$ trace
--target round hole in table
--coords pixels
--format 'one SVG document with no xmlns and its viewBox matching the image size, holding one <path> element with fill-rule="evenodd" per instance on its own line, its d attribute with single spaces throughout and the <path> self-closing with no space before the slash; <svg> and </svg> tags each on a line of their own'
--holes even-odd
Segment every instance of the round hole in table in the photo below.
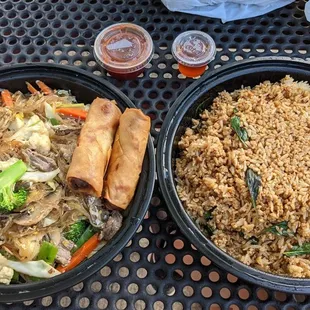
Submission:
<svg viewBox="0 0 310 310">
<path fill-rule="evenodd" d="M 220 280 L 220 276 L 218 272 L 216 271 L 212 271 L 209 273 L 209 277 L 210 281 L 214 282 L 218 282 Z"/>
<path fill-rule="evenodd" d="M 165 256 L 165 260 L 167 264 L 174 264 L 176 260 L 176 256 L 174 254 L 170 253 Z"/>
<path fill-rule="evenodd" d="M 91 288 L 92 292 L 97 293 L 100 291 L 101 291 L 102 287 L 102 284 L 98 281 L 96 281 L 91 284 Z"/>
<path fill-rule="evenodd" d="M 159 224 L 155 223 L 151 224 L 150 223 L 149 230 L 152 234 L 158 234 L 160 232 L 160 228 Z"/>
<path fill-rule="evenodd" d="M 302 294 L 293 294 L 293 298 L 296 302 L 301 303 L 302 303 L 306 300 L 306 296 Z"/>
<path fill-rule="evenodd" d="M 184 245 L 184 242 L 180 239 L 176 239 L 173 243 L 174 248 L 178 250 L 179 250 L 183 249 Z"/>
<path fill-rule="evenodd" d="M 109 304 L 108 300 L 105 298 L 100 298 L 97 303 L 97 307 L 101 310 L 102 309 L 107 309 Z"/>
<path fill-rule="evenodd" d="M 183 279 L 184 278 L 184 274 L 182 270 L 180 269 L 176 269 L 174 270 L 172 275 L 174 280 L 178 281 Z"/>
<path fill-rule="evenodd" d="M 247 300 L 250 296 L 250 293 L 248 289 L 246 288 L 241 288 L 240 290 L 239 288 L 238 294 L 239 298 L 243 300 Z"/>
<path fill-rule="evenodd" d="M 135 294 L 139 291 L 139 287 L 138 284 L 134 283 L 130 283 L 127 288 L 128 292 L 131 294 Z"/>
<path fill-rule="evenodd" d="M 208 309 L 211 310 L 222 310 L 221 306 L 218 304 L 214 303 L 210 305 Z M 237 310 L 235 309 L 229 308 L 229 310 Z"/>
<path fill-rule="evenodd" d="M 196 270 L 193 270 L 190 275 L 191 279 L 196 282 L 200 281 L 202 279 L 202 275 L 200 271 Z"/>
<path fill-rule="evenodd" d="M 224 299 L 229 299 L 231 296 L 231 290 L 230 292 L 229 288 L 224 287 L 220 289 L 220 296 Z"/>
<path fill-rule="evenodd" d="M 187 297 L 192 297 L 194 293 L 194 290 L 192 286 L 188 285 L 184 286 L 182 291 L 184 296 Z"/>
<path fill-rule="evenodd" d="M 71 298 L 69 296 L 65 296 L 61 298 L 59 304 L 60 302 L 61 307 L 66 308 L 70 306 L 72 301 L 71 302 Z"/>
<path fill-rule="evenodd" d="M 238 280 L 239 279 L 235 276 L 229 273 L 227 275 L 227 280 L 231 283 L 236 283 Z"/>
<path fill-rule="evenodd" d="M 172 310 L 183 310 L 184 308 L 182 303 L 180 302 L 174 302 L 172 305 Z"/>
<path fill-rule="evenodd" d="M 192 302 L 190 309 L 193 310 L 202 310 L 203 309 L 201 304 L 196 302 L 194 302 L 193 304 Z"/>
<path fill-rule="evenodd" d="M 128 277 L 129 273 L 129 269 L 126 267 L 121 267 L 118 271 L 118 275 L 123 278 L 124 278 Z"/>
<path fill-rule="evenodd" d="M 161 249 L 165 249 L 167 247 L 168 243 L 165 239 L 161 238 L 157 238 L 159 239 L 156 239 L 156 244 L 157 248 Z"/>
<path fill-rule="evenodd" d="M 210 298 L 213 294 L 213 292 L 211 288 L 209 287 L 203 287 L 201 290 L 201 295 L 205 298 Z"/>
<path fill-rule="evenodd" d="M 156 214 L 157 218 L 160 220 L 165 221 L 167 219 L 168 215 L 166 211 L 162 209 L 160 209 Z"/>
<path fill-rule="evenodd" d="M 123 310 L 127 308 L 127 301 L 124 299 L 119 299 L 117 300 L 115 305 L 117 310 Z"/>
<path fill-rule="evenodd" d="M 264 288 L 258 288 L 256 292 L 256 294 L 259 300 L 264 301 L 268 299 L 269 298 L 269 294 L 268 293 Z"/>
<path fill-rule="evenodd" d="M 139 241 L 139 246 L 142 248 L 147 248 L 149 246 L 150 242 L 147 238 L 141 238 Z"/>
<path fill-rule="evenodd" d="M 276 292 L 278 291 L 274 292 L 274 295 L 275 299 L 281 302 L 282 302 L 286 301 L 287 297 L 287 294 L 283 292 Z"/>
<path fill-rule="evenodd" d="M 123 257 L 122 253 L 120 253 L 116 255 L 113 259 L 116 263 L 117 262 L 121 261 Z"/>
<path fill-rule="evenodd" d="M 45 296 L 47 297 L 43 297 L 41 300 L 42 305 L 46 307 L 50 306 L 52 304 L 53 300 L 54 299 L 50 296 Z"/>
<path fill-rule="evenodd" d="M 132 252 L 130 255 L 130 261 L 135 263 L 140 261 L 140 254 L 137 252 Z"/>
<path fill-rule="evenodd" d="M 100 271 L 100 272 L 103 277 L 108 277 L 111 273 L 111 268 L 108 266 L 103 267 Z"/>
<path fill-rule="evenodd" d="M 144 268 L 138 268 L 136 273 L 138 277 L 138 278 L 142 279 L 146 277 L 148 273 L 148 271 Z"/>
</svg>

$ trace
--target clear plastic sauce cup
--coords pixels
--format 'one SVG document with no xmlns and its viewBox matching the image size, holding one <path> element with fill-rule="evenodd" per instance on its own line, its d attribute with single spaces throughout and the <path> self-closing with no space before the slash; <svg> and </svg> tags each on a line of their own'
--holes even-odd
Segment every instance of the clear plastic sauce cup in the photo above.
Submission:
<svg viewBox="0 0 310 310">
<path fill-rule="evenodd" d="M 211 62 L 214 58 L 216 53 L 216 46 L 214 41 L 211 36 L 203 32 L 194 30 L 181 33 L 174 41 L 172 47 L 172 53 L 174 57 L 177 61 L 179 65 L 179 71 L 184 75 L 188 77 L 196 77 L 202 75 L 207 68 L 207 64 Z"/>
<path fill-rule="evenodd" d="M 121 80 L 133 79 L 140 75 L 144 71 L 145 67 L 152 59 L 154 52 L 153 42 L 148 32 L 142 27 L 129 23 L 120 23 L 108 27 L 100 32 L 95 41 L 94 48 L 94 55 L 98 63 L 114 77 Z"/>
</svg>

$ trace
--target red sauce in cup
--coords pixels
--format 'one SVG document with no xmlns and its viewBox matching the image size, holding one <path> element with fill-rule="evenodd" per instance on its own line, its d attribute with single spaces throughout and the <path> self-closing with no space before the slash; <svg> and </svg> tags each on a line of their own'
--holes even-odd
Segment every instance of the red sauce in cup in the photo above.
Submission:
<svg viewBox="0 0 310 310">
<path fill-rule="evenodd" d="M 152 59 L 154 52 L 153 43 L 151 38 L 147 31 L 141 27 L 130 23 L 119 23 L 111 26 L 103 30 L 96 39 L 94 47 L 94 54 L 97 61 L 101 66 L 109 72 L 111 76 L 121 80 L 133 79 L 139 76 L 144 71 L 145 67 Z"/>
<path fill-rule="evenodd" d="M 207 64 L 213 60 L 215 56 L 216 50 L 216 46 L 214 40 L 207 34 L 203 32 L 194 30 L 182 33 L 174 40 L 172 48 L 172 53 L 174 57 L 178 62 L 179 66 L 179 71 L 184 75 L 188 77 L 196 77 L 202 75 L 207 68 Z"/>
</svg>

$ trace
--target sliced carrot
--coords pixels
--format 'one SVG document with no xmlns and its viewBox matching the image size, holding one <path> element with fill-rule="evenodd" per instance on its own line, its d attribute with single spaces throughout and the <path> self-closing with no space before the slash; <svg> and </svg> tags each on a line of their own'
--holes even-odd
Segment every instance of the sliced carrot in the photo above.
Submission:
<svg viewBox="0 0 310 310">
<path fill-rule="evenodd" d="M 64 115 L 71 116 L 75 118 L 86 119 L 87 115 L 87 111 L 86 111 L 82 109 L 76 108 L 58 108 L 57 107 L 56 112 Z"/>
<path fill-rule="evenodd" d="M 42 92 L 46 95 L 52 94 L 53 92 L 51 88 L 49 87 L 43 82 L 39 80 L 37 80 L 36 83 L 39 87 Z"/>
<path fill-rule="evenodd" d="M 31 94 L 36 94 L 40 92 L 35 88 L 28 82 L 26 82 L 27 88 Z"/>
<path fill-rule="evenodd" d="M 97 233 L 96 233 L 77 250 L 73 255 L 68 265 L 63 267 L 64 266 L 59 266 L 58 265 L 57 270 L 62 273 L 66 272 L 72 269 L 82 262 L 85 258 L 89 256 L 93 250 L 95 250 L 98 245 L 99 245 L 100 241 L 98 238 L 99 234 Z"/>
<path fill-rule="evenodd" d="M 13 106 L 13 100 L 11 94 L 8 90 L 7 90 L 6 89 L 1 91 L 1 98 L 4 105 L 4 106 L 11 107 Z"/>
</svg>

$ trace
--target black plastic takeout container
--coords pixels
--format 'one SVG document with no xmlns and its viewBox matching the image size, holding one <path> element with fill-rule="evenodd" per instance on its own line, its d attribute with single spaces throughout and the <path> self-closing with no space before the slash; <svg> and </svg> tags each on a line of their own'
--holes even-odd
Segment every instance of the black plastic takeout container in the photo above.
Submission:
<svg viewBox="0 0 310 310">
<path fill-rule="evenodd" d="M 228 255 L 217 247 L 201 233 L 194 223 L 186 213 L 176 192 L 174 176 L 175 164 L 175 159 L 178 155 L 178 143 L 186 128 L 190 126 L 192 118 L 199 118 L 199 111 L 210 107 L 217 94 L 224 90 L 230 92 L 245 86 L 254 86 L 266 80 L 277 82 L 288 74 L 298 81 L 310 81 L 310 64 L 303 61 L 293 61 L 283 57 L 264 57 L 239 62 L 224 66 L 206 74 L 185 90 L 177 99 L 167 115 L 162 127 L 157 148 L 157 173 L 162 193 L 172 215 L 184 234 L 199 250 L 221 268 L 239 277 L 258 285 L 285 292 L 310 294 L 310 279 L 302 279 L 280 276 L 264 272 L 247 266 Z"/>
<path fill-rule="evenodd" d="M 73 286 L 91 275 L 104 266 L 122 250 L 133 236 L 145 215 L 152 195 L 155 178 L 155 161 L 154 150 L 151 138 L 149 138 L 147 148 L 139 181 L 134 198 L 124 214 L 124 221 L 120 230 L 113 238 L 110 242 L 89 259 L 85 261 L 72 270 L 56 277 L 35 283 L 4 286 L 6 285 L 0 285 L 0 302 L 13 302 L 37 298 L 58 292 Z M 134 104 L 119 90 L 108 82 L 101 78 L 100 79 L 89 73 L 71 67 L 51 64 L 27 64 L 0 68 L 0 88 L 8 89 L 13 92 L 19 90 L 26 93 L 27 91 L 25 81 L 33 83 L 38 79 L 43 81 L 52 88 L 71 90 L 73 94 L 79 102 L 90 103 L 98 96 L 116 100 L 119 108 L 123 111 L 128 107 L 135 108 Z"/>
</svg>

